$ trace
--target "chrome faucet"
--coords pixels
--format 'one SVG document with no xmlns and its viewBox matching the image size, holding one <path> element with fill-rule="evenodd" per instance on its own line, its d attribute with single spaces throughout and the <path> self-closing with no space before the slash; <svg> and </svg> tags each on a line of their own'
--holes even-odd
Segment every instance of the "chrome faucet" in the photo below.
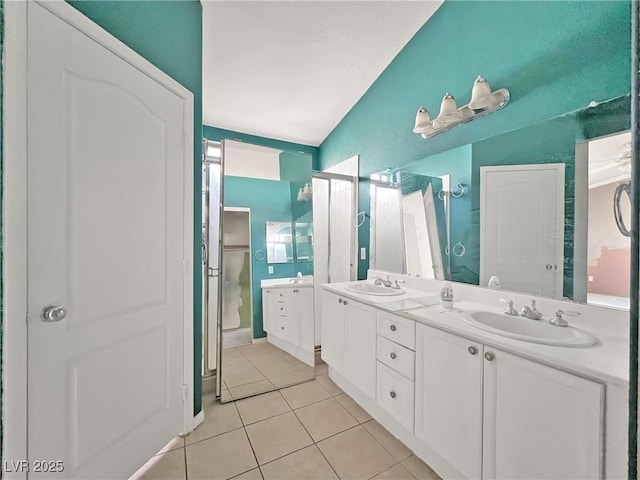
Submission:
<svg viewBox="0 0 640 480">
<path fill-rule="evenodd" d="M 514 316 L 518 316 L 518 312 L 517 311 L 513 306 L 514 302 L 510 300 L 500 299 L 500 301 L 505 302 L 509 305 L 505 308 L 504 313 L 507 315 Z"/>
<path fill-rule="evenodd" d="M 385 280 L 378 276 L 374 283 L 376 285 L 383 285 L 386 287 L 392 287 L 393 283 L 390 281 L 389 276 L 390 275 L 387 275 L 387 279 Z"/>
<path fill-rule="evenodd" d="M 549 323 L 556 326 L 564 327 L 568 326 L 568 322 L 561 316 L 565 313 L 564 311 L 560 309 L 556 309 L 555 312 L 555 316 L 553 319 L 549 320 Z"/>
<path fill-rule="evenodd" d="M 536 305 L 536 300 L 531 300 L 531 307 L 525 305 L 521 310 L 521 316 L 531 319 L 536 320 L 540 320 L 543 316 L 541 312 L 537 310 Z"/>
</svg>

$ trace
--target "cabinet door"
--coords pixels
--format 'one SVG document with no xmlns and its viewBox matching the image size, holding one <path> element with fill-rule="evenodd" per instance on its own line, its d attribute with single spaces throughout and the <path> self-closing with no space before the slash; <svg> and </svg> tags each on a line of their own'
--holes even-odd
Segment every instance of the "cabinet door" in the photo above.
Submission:
<svg viewBox="0 0 640 480">
<path fill-rule="evenodd" d="M 298 300 L 298 313 L 301 337 L 301 347 L 306 351 L 313 351 L 315 347 L 315 339 L 313 292 L 313 288 L 300 288 L 297 294 Z"/>
<path fill-rule="evenodd" d="M 323 290 L 321 298 L 322 318 L 322 335 L 321 358 L 332 367 L 341 372 L 344 356 L 344 307 L 342 302 L 342 298 L 335 294 Z"/>
<path fill-rule="evenodd" d="M 593 479 L 602 477 L 602 448 L 603 434 L 602 425 L 604 385 L 485 346 L 484 373 L 484 442 L 483 479 L 502 478 L 506 479 L 533 478 Z"/>
<path fill-rule="evenodd" d="M 415 435 L 467 478 L 480 478 L 482 467 L 482 385 L 483 365 L 481 344 L 417 323 L 416 328 L 415 418 Z"/>
<path fill-rule="evenodd" d="M 263 323 L 263 330 L 269 333 L 273 333 L 273 323 L 272 314 L 273 309 L 272 302 L 274 302 L 273 294 L 272 290 L 263 289 L 262 292 Z"/>
<path fill-rule="evenodd" d="M 376 397 L 376 311 L 372 308 L 346 298 L 342 303 L 344 312 L 344 352 L 345 358 L 343 371 L 346 378 L 372 399 Z"/>
</svg>

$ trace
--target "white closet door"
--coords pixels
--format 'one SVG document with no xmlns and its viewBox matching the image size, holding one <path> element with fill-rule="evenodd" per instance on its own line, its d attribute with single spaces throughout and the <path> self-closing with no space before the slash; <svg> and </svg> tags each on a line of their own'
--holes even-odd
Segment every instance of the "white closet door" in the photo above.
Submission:
<svg viewBox="0 0 640 480">
<path fill-rule="evenodd" d="M 29 2 L 28 7 L 28 350 L 28 447 L 30 460 L 60 460 L 65 464 L 63 473 L 29 473 L 30 478 L 127 478 L 183 428 L 184 294 L 183 266 L 184 244 L 184 183 L 185 147 L 191 143 L 184 130 L 185 100 L 40 4 Z M 66 318 L 54 309 L 49 322 L 41 320 L 42 309 L 54 305 L 65 307 Z"/>
<path fill-rule="evenodd" d="M 500 278 L 502 289 L 529 293 L 537 295 L 561 297 L 563 293 L 564 229 L 564 164 L 546 164 L 491 167 L 480 167 L 480 285 L 486 286 L 488 279 L 495 274 Z"/>
</svg>

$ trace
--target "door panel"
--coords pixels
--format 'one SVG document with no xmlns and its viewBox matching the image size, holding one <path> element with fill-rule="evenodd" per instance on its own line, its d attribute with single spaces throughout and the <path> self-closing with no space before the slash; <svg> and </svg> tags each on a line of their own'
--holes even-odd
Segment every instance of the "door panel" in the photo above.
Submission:
<svg viewBox="0 0 640 480">
<path fill-rule="evenodd" d="M 483 479 L 553 478 L 562 479 L 589 479 L 602 478 L 603 427 L 604 385 L 485 346 L 485 351 L 494 355 L 491 361 L 484 360 L 484 390 Z"/>
<path fill-rule="evenodd" d="M 481 167 L 481 268 L 481 285 L 485 285 L 491 275 L 500 277 L 502 288 L 544 296 L 562 296 L 564 228 L 564 165 L 551 164 L 547 165 L 520 165 L 516 167 Z"/>
<path fill-rule="evenodd" d="M 344 336 L 345 331 L 344 322 L 345 313 L 341 298 L 322 289 L 321 295 L 322 303 L 322 336 L 323 340 L 321 352 L 322 359 L 330 366 L 341 372 L 343 367 L 343 362 L 345 353 L 344 348 L 345 341 Z"/>
<path fill-rule="evenodd" d="M 480 478 L 482 467 L 482 345 L 460 337 L 423 325 L 417 324 L 416 329 L 416 398 L 415 433 L 417 437 L 453 466 L 466 478 Z"/>
<path fill-rule="evenodd" d="M 28 236 L 28 318 L 29 455 L 31 460 L 52 459 L 65 461 L 64 477 L 122 478 L 131 474 L 183 428 L 183 236 L 184 157 L 183 150 L 184 100 L 38 4 L 28 2 Z M 47 305 L 63 305 L 69 314 L 59 322 L 43 322 L 39 312 Z"/>
<path fill-rule="evenodd" d="M 344 376 L 364 393 L 373 399 L 376 395 L 376 311 L 371 307 L 349 300 L 343 300 L 344 318 Z"/>
</svg>

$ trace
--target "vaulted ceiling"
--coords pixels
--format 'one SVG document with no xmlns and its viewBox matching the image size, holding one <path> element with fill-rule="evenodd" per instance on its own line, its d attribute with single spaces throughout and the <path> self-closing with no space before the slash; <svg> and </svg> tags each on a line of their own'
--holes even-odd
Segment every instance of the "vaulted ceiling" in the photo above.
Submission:
<svg viewBox="0 0 640 480">
<path fill-rule="evenodd" d="M 427 1 L 230 1 L 204 0 L 203 5 L 203 119 L 205 124 L 246 133 L 315 146 L 320 144 L 366 91 L 397 54 L 442 4 L 442 0 Z"/>
</svg>

